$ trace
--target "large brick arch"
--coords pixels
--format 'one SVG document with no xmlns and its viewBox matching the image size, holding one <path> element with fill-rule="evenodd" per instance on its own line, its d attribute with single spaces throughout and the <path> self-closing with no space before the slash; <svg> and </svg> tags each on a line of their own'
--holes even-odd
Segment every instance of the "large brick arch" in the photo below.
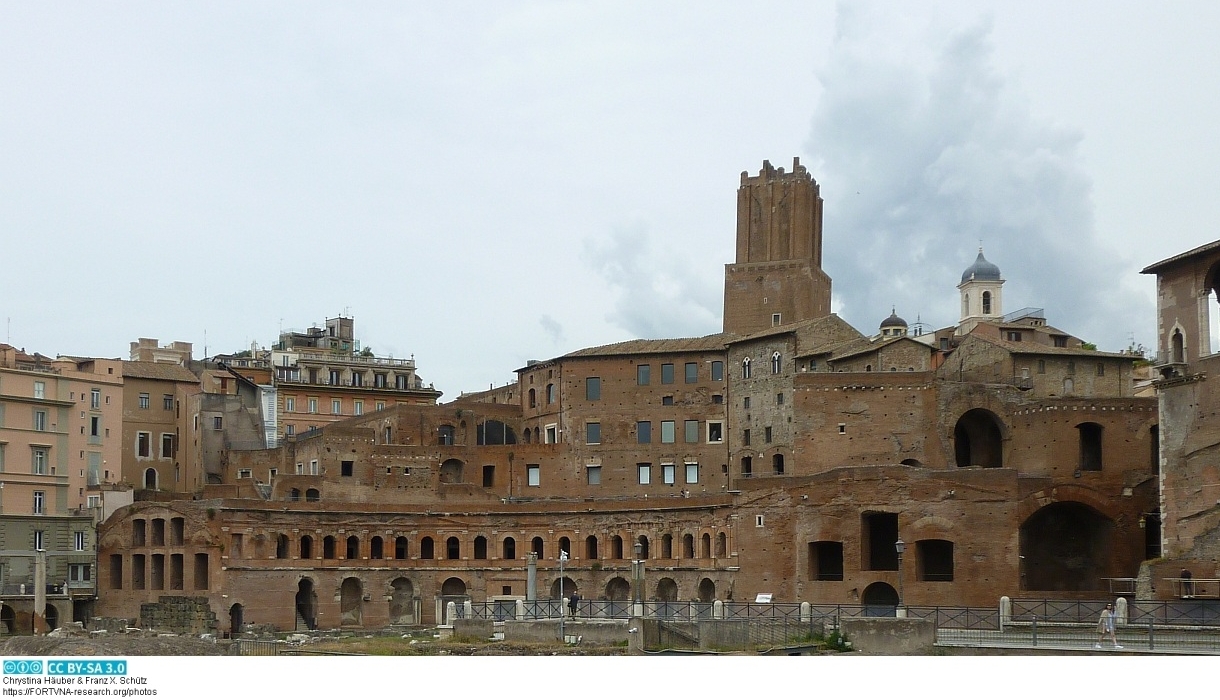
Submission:
<svg viewBox="0 0 1220 700">
<path fill-rule="evenodd" d="M 1111 499 L 1087 486 L 1072 484 L 1063 484 L 1035 492 L 1025 497 L 1019 502 L 1017 511 L 1018 523 L 1022 525 L 1032 516 L 1043 508 L 1054 503 L 1069 502 L 1080 503 L 1089 506 L 1110 520 L 1117 520 L 1120 516 Z"/>
</svg>

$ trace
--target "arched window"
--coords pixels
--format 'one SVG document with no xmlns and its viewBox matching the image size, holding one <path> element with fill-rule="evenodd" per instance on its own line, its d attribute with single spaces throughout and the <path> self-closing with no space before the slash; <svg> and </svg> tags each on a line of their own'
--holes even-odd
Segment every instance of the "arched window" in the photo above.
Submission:
<svg viewBox="0 0 1220 700">
<path fill-rule="evenodd" d="M 785 466 L 783 454 L 778 453 L 773 456 L 773 471 L 775 475 L 783 475 L 785 472 Z"/>
<path fill-rule="evenodd" d="M 332 536 L 325 536 L 323 542 L 323 559 L 335 559 L 335 538 Z"/>
<path fill-rule="evenodd" d="M 612 558 L 615 559 L 620 560 L 624 559 L 623 541 L 620 535 L 613 536 L 611 541 L 612 549 Z"/>
<path fill-rule="evenodd" d="M 437 427 L 438 445 L 455 445 L 455 429 L 453 425 L 444 424 Z"/>
<path fill-rule="evenodd" d="M 672 535 L 668 534 L 663 535 L 661 539 L 661 558 L 668 559 L 674 558 L 672 548 L 673 540 Z"/>
<path fill-rule="evenodd" d="M 982 311 L 983 315 L 991 315 L 991 293 L 988 291 L 984 291 L 982 294 Z"/>
<path fill-rule="evenodd" d="M 420 543 L 420 558 L 430 560 L 434 558 L 434 542 L 431 537 L 425 536 Z"/>
<path fill-rule="evenodd" d="M 383 539 L 379 536 L 374 536 L 370 541 L 370 559 L 383 559 Z"/>
<path fill-rule="evenodd" d="M 446 541 L 446 558 L 452 560 L 460 559 L 460 543 L 457 537 L 449 537 Z"/>
<path fill-rule="evenodd" d="M 586 547 L 585 558 L 594 560 L 598 559 L 598 541 L 596 536 L 589 535 L 586 539 Z"/>
<path fill-rule="evenodd" d="M 398 536 L 395 540 L 395 553 L 394 558 L 398 560 L 403 560 L 408 558 L 408 539 L 404 536 Z"/>
<path fill-rule="evenodd" d="M 969 310 L 969 295 L 965 293 L 962 297 L 962 317 L 965 318 L 970 315 Z"/>
<path fill-rule="evenodd" d="M 354 535 L 347 537 L 346 544 L 346 559 L 356 559 L 360 558 L 359 551 L 359 538 Z"/>
<path fill-rule="evenodd" d="M 742 379 L 749 379 L 751 375 L 751 359 L 747 356 L 742 363 Z"/>
<path fill-rule="evenodd" d="M 299 501 L 301 498 L 301 492 L 299 488 L 294 488 L 290 490 L 289 499 L 291 501 Z"/>
<path fill-rule="evenodd" d="M 285 559 L 289 557 L 289 549 L 288 536 L 284 534 L 278 534 L 276 540 L 276 558 L 281 559 Z"/>
<path fill-rule="evenodd" d="M 571 543 L 569 537 L 561 537 L 559 541 L 559 548 L 561 552 L 568 553 L 569 557 L 573 557 L 574 553 L 571 548 Z"/>
<path fill-rule="evenodd" d="M 528 393 L 528 407 L 532 409 L 536 407 L 536 389 L 531 388 Z"/>
<path fill-rule="evenodd" d="M 474 543 L 474 559 L 487 559 L 487 541 L 486 537 L 480 535 L 475 538 Z"/>
<path fill-rule="evenodd" d="M 683 536 L 682 543 L 682 557 L 689 559 L 694 558 L 695 553 L 694 550 L 694 539 L 693 535 L 688 533 Z"/>
<path fill-rule="evenodd" d="M 515 547 L 515 539 L 511 537 L 507 537 L 503 540 L 502 547 L 502 558 L 511 560 L 516 558 Z"/>
<path fill-rule="evenodd" d="M 701 558 L 711 558 L 711 539 L 710 534 L 704 533 L 701 537 Z"/>
<path fill-rule="evenodd" d="M 318 489 L 311 489 L 306 490 L 306 502 L 316 502 L 320 500 L 320 493 Z"/>
<path fill-rule="evenodd" d="M 312 539 L 309 535 L 301 536 L 300 545 L 300 559 L 312 559 Z"/>
<path fill-rule="evenodd" d="M 542 537 L 533 537 L 531 544 L 531 551 L 541 560 L 544 556 L 544 545 Z"/>
<path fill-rule="evenodd" d="M 719 532 L 717 536 L 715 556 L 719 557 L 723 557 L 727 556 L 727 535 L 723 532 Z"/>
<path fill-rule="evenodd" d="M 555 386 L 552 382 L 546 385 L 546 400 L 548 405 L 555 403 L 556 397 Z"/>
<path fill-rule="evenodd" d="M 771 359 L 771 368 L 772 374 L 779 374 L 781 367 L 781 354 L 778 352 L 774 352 Z"/>
<path fill-rule="evenodd" d="M 1171 346 L 1172 362 L 1177 363 L 1185 363 L 1184 346 L 1184 337 L 1180 329 L 1175 329 L 1171 338 Z"/>
</svg>

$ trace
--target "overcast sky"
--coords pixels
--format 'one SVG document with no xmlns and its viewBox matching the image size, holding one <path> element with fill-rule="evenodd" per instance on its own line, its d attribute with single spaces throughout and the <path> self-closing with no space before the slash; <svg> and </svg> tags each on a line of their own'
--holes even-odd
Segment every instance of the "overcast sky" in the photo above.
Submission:
<svg viewBox="0 0 1220 700">
<path fill-rule="evenodd" d="M 410 3 L 0 3 L 0 310 L 7 342 L 34 352 L 123 358 L 140 336 L 194 342 L 196 358 L 274 342 L 281 328 L 303 328 L 343 313 L 355 317 L 357 337 L 379 355 L 410 356 L 447 399 L 509 381 L 524 362 L 630 338 L 700 335 L 720 331 L 724 265 L 734 255 L 735 195 L 741 171 L 803 159 L 826 200 L 824 267 L 833 280 L 834 308 L 866 334 L 891 312 L 936 327 L 957 322 L 959 278 L 981 245 L 1005 277 L 1004 310 L 1043 306 L 1051 323 L 1109 350 L 1155 344 L 1154 279 L 1137 274 L 1147 264 L 1213 240 L 1220 215 L 1220 52 L 1215 49 L 1218 3 L 827 3 L 803 2 Z"/>
</svg>

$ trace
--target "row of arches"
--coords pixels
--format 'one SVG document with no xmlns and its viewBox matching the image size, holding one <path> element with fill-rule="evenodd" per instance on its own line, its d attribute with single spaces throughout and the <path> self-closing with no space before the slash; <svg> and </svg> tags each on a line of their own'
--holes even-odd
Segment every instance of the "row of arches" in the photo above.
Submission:
<svg viewBox="0 0 1220 700">
<path fill-rule="evenodd" d="M 304 534 L 294 540 L 284 533 L 275 534 L 275 559 L 324 559 L 422 560 L 499 559 L 515 560 L 531 552 L 541 559 L 558 559 L 562 551 L 573 559 L 599 560 L 604 559 L 622 560 L 636 556 L 635 549 L 638 544 L 640 558 L 683 559 L 708 559 L 728 556 L 727 532 L 718 531 L 713 538 L 712 533 L 674 535 L 667 532 L 656 539 L 657 551 L 653 551 L 654 542 L 646 534 L 629 541 L 618 535 L 600 538 L 592 534 L 584 538 L 581 549 L 574 549 L 572 538 L 559 537 L 549 549 L 544 538 L 536 536 L 519 544 L 516 537 L 506 536 L 494 543 L 483 535 L 475 536 L 468 546 L 457 535 L 444 538 L 423 536 L 413 543 L 407 536 L 371 536 L 366 542 L 358 535 L 338 536 L 326 535 L 318 539 L 316 535 Z"/>
</svg>

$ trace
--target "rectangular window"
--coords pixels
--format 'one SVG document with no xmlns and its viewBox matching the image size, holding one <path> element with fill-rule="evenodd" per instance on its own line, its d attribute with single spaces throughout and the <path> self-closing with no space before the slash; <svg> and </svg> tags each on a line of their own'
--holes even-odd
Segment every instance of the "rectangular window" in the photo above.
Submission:
<svg viewBox="0 0 1220 700">
<path fill-rule="evenodd" d="M 646 444 L 651 443 L 651 421 L 637 421 L 637 444 Z"/>
<path fill-rule="evenodd" d="M 1046 364 L 1044 359 L 1038 359 L 1037 372 L 1040 374 L 1045 374 L 1046 370 Z"/>
<path fill-rule="evenodd" d="M 338 370 L 329 370 L 329 385 L 339 385 L 340 383 L 341 372 Z"/>
<path fill-rule="evenodd" d="M 101 436 L 100 416 L 90 416 L 90 437 L 96 438 Z"/>
<path fill-rule="evenodd" d="M 684 423 L 684 441 L 687 443 L 697 443 L 699 440 L 698 420 L 686 420 Z"/>
<path fill-rule="evenodd" d="M 138 396 L 138 407 L 141 409 L 150 409 L 150 395 L 147 393 L 140 393 Z"/>
<path fill-rule="evenodd" d="M 355 400 L 353 404 L 354 407 L 353 414 L 357 416 L 363 415 L 363 401 L 359 400 Z"/>
<path fill-rule="evenodd" d="M 87 534 L 83 531 L 74 532 L 74 551 L 85 551 L 87 542 Z"/>
<path fill-rule="evenodd" d="M 637 384 L 643 386 L 650 385 L 650 365 L 647 364 L 637 365 Z"/>
<path fill-rule="evenodd" d="M 781 325 L 781 314 L 775 312 L 772 316 L 772 325 L 777 326 Z"/>
<path fill-rule="evenodd" d="M 1067 347 L 1067 336 L 1056 335 L 1052 336 L 1053 342 L 1054 347 Z"/>
<path fill-rule="evenodd" d="M 33 514 L 38 515 L 45 514 L 45 491 L 33 491 Z"/>
<path fill-rule="evenodd" d="M 1020 342 L 1022 339 L 1022 333 L 1019 331 L 1006 331 L 1006 340 L 1012 342 Z"/>
<path fill-rule="evenodd" d="M 588 377 L 586 380 L 586 400 L 593 401 L 600 400 L 600 377 Z"/>
<path fill-rule="evenodd" d="M 661 442 L 665 444 L 674 443 L 676 439 L 675 434 L 675 421 L 661 421 Z"/>
<path fill-rule="evenodd" d="M 748 447 L 751 443 L 751 433 L 750 429 L 743 429 L 743 445 Z"/>
<path fill-rule="evenodd" d="M 46 448 L 37 447 L 32 449 L 32 473 L 38 475 L 44 475 L 47 473 L 48 451 Z"/>
<path fill-rule="evenodd" d="M 751 401 L 749 396 L 743 398 L 743 408 L 748 410 L 751 406 Z"/>
<path fill-rule="evenodd" d="M 374 388 L 385 388 L 387 385 L 387 375 L 382 373 L 376 373 L 374 376 Z"/>
<path fill-rule="evenodd" d="M 685 383 L 697 383 L 698 379 L 698 367 L 697 363 L 689 362 L 684 364 L 685 379 Z"/>
<path fill-rule="evenodd" d="M 587 467 L 587 484 L 592 485 L 601 485 L 601 466 L 592 465 Z"/>
<path fill-rule="evenodd" d="M 287 397 L 285 401 L 285 412 L 295 412 L 296 408 L 295 401 L 295 397 Z"/>
<path fill-rule="evenodd" d="M 101 395 L 99 389 L 92 389 L 90 393 L 90 406 L 92 409 L 96 409 L 100 408 L 101 402 Z"/>
<path fill-rule="evenodd" d="M 766 426 L 764 429 L 764 439 L 766 443 L 772 443 L 772 430 L 771 426 Z"/>
<path fill-rule="evenodd" d="M 309 475 L 319 475 L 319 464 L 317 459 L 314 459 L 309 462 Z"/>
<path fill-rule="evenodd" d="M 540 465 L 536 464 L 529 464 L 527 467 L 527 486 L 540 486 Z"/>
<path fill-rule="evenodd" d="M 646 485 L 650 484 L 651 478 L 651 464 L 647 463 L 639 463 L 637 467 L 638 483 L 642 485 Z"/>
<path fill-rule="evenodd" d="M 376 410 L 379 411 L 384 410 L 385 406 L 385 402 L 377 402 L 375 405 Z"/>
<path fill-rule="evenodd" d="M 291 424 L 286 426 L 285 433 L 286 435 L 291 436 L 295 435 L 295 425 Z"/>
<path fill-rule="evenodd" d="M 676 478 L 676 466 L 673 464 L 663 464 L 662 467 L 663 479 L 663 483 L 667 485 L 671 485 L 675 484 Z"/>
<path fill-rule="evenodd" d="M 776 405 L 784 405 L 784 395 L 782 392 L 776 394 Z"/>
<path fill-rule="evenodd" d="M 586 444 L 600 444 L 601 440 L 600 429 L 600 422 L 591 422 L 586 424 Z"/>
<path fill-rule="evenodd" d="M 223 416 L 213 416 L 213 430 L 223 430 Z"/>
<path fill-rule="evenodd" d="M 685 464 L 685 483 L 690 484 L 696 484 L 699 480 L 699 465 L 696 463 L 688 463 Z"/>
<path fill-rule="evenodd" d="M 37 399 L 45 399 L 45 382 L 41 381 L 34 381 L 34 390 L 33 397 Z"/>
<path fill-rule="evenodd" d="M 546 444 L 557 444 L 557 426 L 553 424 L 546 426 L 544 432 L 545 436 L 544 439 Z"/>
<path fill-rule="evenodd" d="M 69 581 L 72 583 L 88 583 L 91 579 L 91 564 L 69 564 Z"/>
<path fill-rule="evenodd" d="M 174 410 L 174 400 L 173 395 L 165 394 L 163 397 L 163 410 Z"/>
<path fill-rule="evenodd" d="M 1074 361 L 1068 361 L 1067 365 L 1067 369 L 1066 373 L 1069 375 L 1075 375 L 1075 365 Z"/>
<path fill-rule="evenodd" d="M 724 365 L 723 361 L 713 361 L 711 364 L 711 381 L 723 381 L 724 371 Z"/>
<path fill-rule="evenodd" d="M 670 384 L 674 383 L 674 365 L 671 363 L 666 363 L 661 365 L 661 384 Z"/>
<path fill-rule="evenodd" d="M 35 410 L 33 418 L 33 429 L 36 431 L 46 431 L 47 427 L 47 411 Z"/>
<path fill-rule="evenodd" d="M 723 423 L 719 421 L 708 421 L 708 443 L 719 443 L 723 442 Z"/>
<path fill-rule="evenodd" d="M 341 406 L 341 400 L 337 399 L 332 399 L 331 410 L 332 414 L 338 415 L 342 413 Z"/>
<path fill-rule="evenodd" d="M 1097 363 L 1096 368 L 1096 376 L 1100 377 L 1105 375 L 1105 367 L 1103 363 Z"/>
<path fill-rule="evenodd" d="M 45 549 L 45 532 L 42 530 L 33 530 L 33 547 L 35 551 Z"/>
<path fill-rule="evenodd" d="M 237 472 L 237 479 L 248 479 L 252 478 L 252 470 L 248 469 L 239 469 Z"/>
<path fill-rule="evenodd" d="M 672 395 L 662 396 L 662 406 L 674 406 L 674 398 Z"/>
<path fill-rule="evenodd" d="M 172 459 L 174 455 L 174 434 L 161 434 L 161 450 L 160 457 L 163 459 Z"/>
<path fill-rule="evenodd" d="M 308 398 L 308 412 L 312 414 L 317 413 L 318 409 L 318 400 L 315 398 Z"/>
<path fill-rule="evenodd" d="M 353 476 L 354 470 L 354 461 L 350 460 L 341 460 L 341 476 L 348 477 Z"/>
<path fill-rule="evenodd" d="M 723 395 L 719 394 L 713 394 L 711 398 L 712 398 L 712 404 L 719 405 L 723 404 Z"/>
</svg>

